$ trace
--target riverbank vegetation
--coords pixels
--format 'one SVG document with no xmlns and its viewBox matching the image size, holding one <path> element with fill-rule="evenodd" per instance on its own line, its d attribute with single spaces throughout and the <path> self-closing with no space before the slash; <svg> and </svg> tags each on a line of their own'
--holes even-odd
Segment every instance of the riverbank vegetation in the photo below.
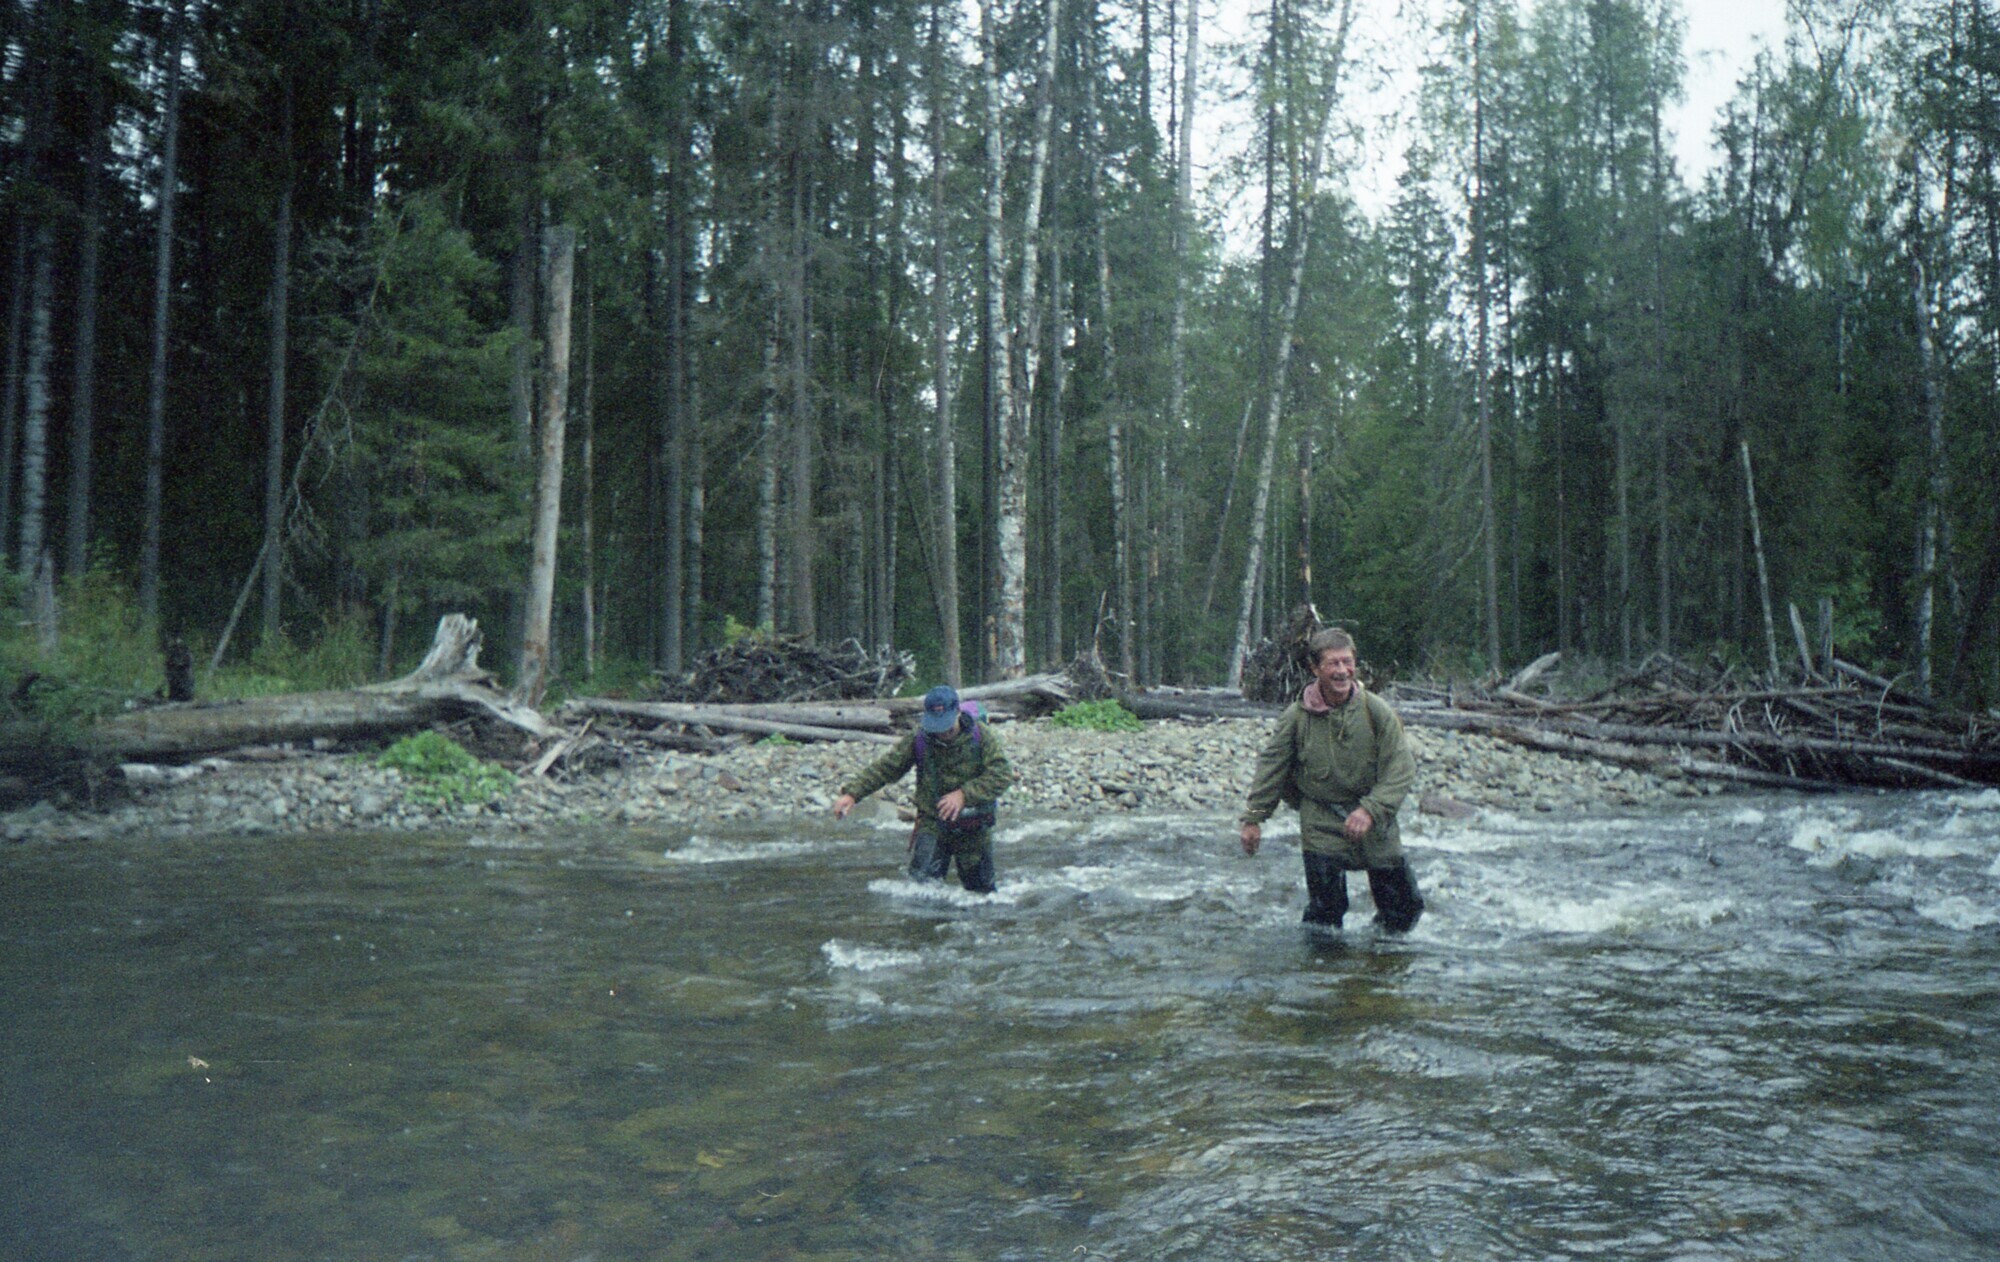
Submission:
<svg viewBox="0 0 2000 1262">
<path fill-rule="evenodd" d="M 180 643 L 205 696 L 383 680 L 413 665 L 440 613 L 465 610 L 492 632 L 494 666 L 531 699 L 679 678 L 734 625 L 912 654 L 920 678 L 997 679 L 1096 656 L 1134 683 L 1224 683 L 1301 602 L 1357 630 L 1379 674 L 1502 678 L 1550 649 L 1615 675 L 1657 652 L 1735 662 L 1768 676 L 1803 651 L 1978 710 L 2000 699 L 2000 524 L 1990 483 L 2000 457 L 2000 15 L 1992 0 L 1808 0 L 1712 120 L 1713 170 L 1679 170 L 1663 123 L 1688 55 L 1672 0 L 1448 0 L 1418 22 L 1364 21 L 1352 0 L 1291 0 L 1255 9 L 1246 39 L 1219 44 L 1207 8 L 1139 0 L 982 0 L 981 5 L 593 0 L 572 4 L 121 0 L 8 6 L 0 30 L 0 324 L 6 339 L 0 457 L 8 686 L 79 718 L 168 687 L 158 649 Z M 1359 87 L 1390 70 L 1414 83 L 1395 118 L 1373 117 Z M 1403 174 L 1381 205 L 1359 196 L 1355 173 L 1387 156 Z"/>
</svg>

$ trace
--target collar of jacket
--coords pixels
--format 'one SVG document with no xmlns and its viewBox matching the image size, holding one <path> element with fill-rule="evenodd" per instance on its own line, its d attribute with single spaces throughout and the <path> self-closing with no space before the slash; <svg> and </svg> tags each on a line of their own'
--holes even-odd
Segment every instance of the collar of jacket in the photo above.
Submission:
<svg viewBox="0 0 2000 1262">
<path fill-rule="evenodd" d="M 1307 713 L 1319 715 L 1332 713 L 1334 708 L 1329 705 L 1321 695 L 1317 679 L 1306 685 L 1302 691 L 1300 702 L 1301 706 Z M 1342 708 L 1354 705 L 1362 696 L 1365 690 L 1360 680 L 1355 679 L 1349 698 Z"/>
</svg>

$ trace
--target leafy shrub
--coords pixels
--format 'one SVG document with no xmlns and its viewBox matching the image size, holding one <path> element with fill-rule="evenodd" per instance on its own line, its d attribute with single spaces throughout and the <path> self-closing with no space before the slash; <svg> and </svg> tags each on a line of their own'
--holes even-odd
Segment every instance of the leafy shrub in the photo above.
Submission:
<svg viewBox="0 0 2000 1262">
<path fill-rule="evenodd" d="M 1099 731 L 1143 731 L 1143 722 L 1121 703 L 1113 698 L 1094 701 L 1072 703 L 1051 717 L 1050 722 L 1060 727 Z"/>
<path fill-rule="evenodd" d="M 480 761 L 448 737 L 432 730 L 400 739 L 381 754 L 376 766 L 399 771 L 407 784 L 406 793 L 411 801 L 429 805 L 452 806 L 484 803 L 512 789 L 516 778 L 504 769 Z"/>
</svg>

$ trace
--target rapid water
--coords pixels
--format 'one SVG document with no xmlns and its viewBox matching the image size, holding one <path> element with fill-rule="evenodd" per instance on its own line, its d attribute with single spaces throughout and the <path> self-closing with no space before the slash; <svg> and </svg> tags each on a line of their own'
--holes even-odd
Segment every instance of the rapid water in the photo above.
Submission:
<svg viewBox="0 0 2000 1262">
<path fill-rule="evenodd" d="M 1298 858 L 1275 829 L 1258 860 L 1242 858 L 1224 817 L 1013 818 L 997 842 L 1001 893 L 988 900 L 901 879 L 902 830 L 862 824 L 668 834 L 608 830 L 536 840 L 402 835 L 124 842 L 0 851 L 0 1257 L 38 1262 L 159 1260 L 1192 1259 L 1967 1259 L 2000 1257 L 2000 793 L 1840 799 L 1715 799 L 1674 812 L 1411 821 L 1407 840 L 1430 911 L 1407 940 L 1376 936 L 1363 880 L 1344 937 L 1307 936 Z"/>
</svg>

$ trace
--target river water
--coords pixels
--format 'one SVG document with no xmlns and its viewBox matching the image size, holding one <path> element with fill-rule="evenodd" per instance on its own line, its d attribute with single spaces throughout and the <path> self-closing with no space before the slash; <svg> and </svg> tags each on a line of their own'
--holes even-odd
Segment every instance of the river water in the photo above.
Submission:
<svg viewBox="0 0 2000 1262">
<path fill-rule="evenodd" d="M 1431 909 L 1408 939 L 1378 937 L 1362 881 L 1344 936 L 1309 936 L 1298 924 L 1303 880 L 1280 823 L 1259 859 L 1242 858 L 1224 817 L 1014 818 L 998 840 L 1000 894 L 985 900 L 900 877 L 901 830 L 881 823 L 553 836 L 381 835 L 112 842 L 0 851 L 0 1256 L 37 1262 L 163 1260 L 1184 1259 L 1964 1259 L 2000 1257 L 2000 793 L 1832 799 L 1720 798 L 1668 812 L 1411 821 L 1408 844 Z"/>
</svg>

